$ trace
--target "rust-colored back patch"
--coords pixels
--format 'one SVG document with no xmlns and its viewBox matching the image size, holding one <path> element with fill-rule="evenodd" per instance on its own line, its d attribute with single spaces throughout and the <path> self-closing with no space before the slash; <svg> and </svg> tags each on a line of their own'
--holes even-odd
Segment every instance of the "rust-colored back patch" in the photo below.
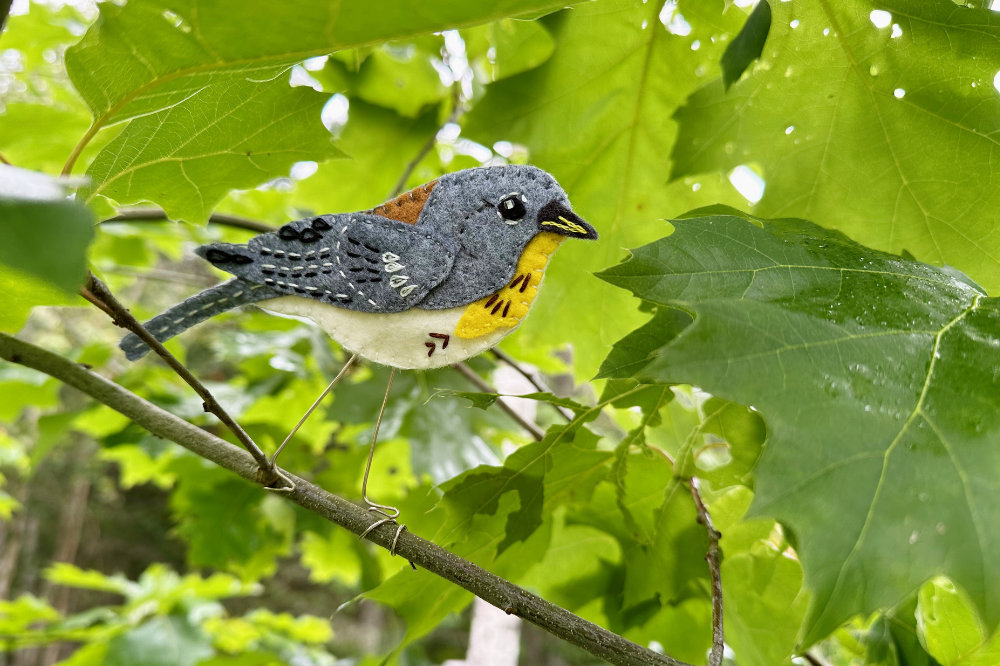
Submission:
<svg viewBox="0 0 1000 666">
<path fill-rule="evenodd" d="M 410 190 L 389 201 L 366 212 L 410 224 L 415 224 L 422 209 L 437 182 L 436 180 Z"/>
</svg>

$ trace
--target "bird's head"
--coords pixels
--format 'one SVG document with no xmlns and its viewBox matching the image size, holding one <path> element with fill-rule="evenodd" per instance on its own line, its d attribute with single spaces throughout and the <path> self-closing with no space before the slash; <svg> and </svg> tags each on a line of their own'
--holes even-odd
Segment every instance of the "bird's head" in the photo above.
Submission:
<svg viewBox="0 0 1000 666">
<path fill-rule="evenodd" d="M 507 248 L 523 248 L 537 233 L 548 232 L 571 238 L 598 239 L 596 230 L 572 211 L 566 194 L 552 176 L 537 167 L 525 165 L 506 165 L 465 170 L 443 176 L 433 192 L 435 224 L 438 228 L 447 229 L 457 238 L 463 249 L 473 253 L 484 250 L 497 251 Z"/>
</svg>

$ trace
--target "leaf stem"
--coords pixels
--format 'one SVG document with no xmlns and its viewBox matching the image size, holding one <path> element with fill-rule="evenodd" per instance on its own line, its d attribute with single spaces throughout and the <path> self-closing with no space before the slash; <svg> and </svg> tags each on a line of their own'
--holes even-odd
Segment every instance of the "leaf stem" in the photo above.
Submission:
<svg viewBox="0 0 1000 666">
<path fill-rule="evenodd" d="M 462 109 L 460 101 L 460 84 L 456 82 L 452 87 L 452 100 L 453 108 L 447 119 L 438 127 L 412 159 L 408 162 L 390 194 L 389 199 L 394 198 L 403 192 L 406 182 L 419 164 L 434 147 L 439 133 L 447 124 L 456 122 L 462 113 Z"/>
<path fill-rule="evenodd" d="M 407 531 L 400 534 L 396 548 L 399 555 L 423 568 L 460 586 L 509 614 L 514 614 L 610 663 L 626 666 L 692 666 L 687 663 L 652 651 L 588 621 L 525 590 L 432 543 Z M 62 381 L 126 416 L 155 435 L 174 442 L 248 480 L 259 483 L 259 466 L 248 453 L 166 411 L 81 365 L 22 340 L 0 333 L 0 358 L 37 370 Z M 369 512 L 298 477 L 292 477 L 295 488 L 283 496 L 329 521 L 359 535 L 376 521 Z M 375 529 L 368 538 L 386 549 L 391 545 L 395 531 L 391 526 L 387 529 Z"/>
<path fill-rule="evenodd" d="M 74 146 L 61 171 L 61 176 L 69 176 L 77 160 L 86 146 L 101 128 L 101 125 L 96 118 L 87 131 Z"/>
</svg>

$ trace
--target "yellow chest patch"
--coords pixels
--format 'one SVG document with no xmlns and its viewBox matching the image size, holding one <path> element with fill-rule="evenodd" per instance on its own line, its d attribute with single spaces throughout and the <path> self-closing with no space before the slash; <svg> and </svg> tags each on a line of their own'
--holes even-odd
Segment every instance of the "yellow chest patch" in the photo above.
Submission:
<svg viewBox="0 0 1000 666">
<path fill-rule="evenodd" d="M 455 328 L 455 336 L 462 338 L 474 338 L 486 335 L 500 328 L 515 327 L 528 312 L 536 296 L 550 256 L 566 236 L 541 231 L 528 243 L 518 262 L 515 275 L 511 282 L 497 292 L 468 306 Z"/>
</svg>

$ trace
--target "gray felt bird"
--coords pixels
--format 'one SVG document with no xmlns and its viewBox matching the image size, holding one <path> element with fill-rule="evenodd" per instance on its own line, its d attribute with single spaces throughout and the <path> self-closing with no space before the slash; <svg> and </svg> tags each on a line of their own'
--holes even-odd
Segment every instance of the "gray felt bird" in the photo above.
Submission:
<svg viewBox="0 0 1000 666">
<path fill-rule="evenodd" d="M 564 238 L 597 239 L 596 230 L 573 213 L 566 194 L 551 175 L 535 167 L 514 165 L 463 170 L 443 176 L 366 212 L 326 215 L 290 222 L 276 231 L 255 236 L 246 245 L 219 243 L 198 247 L 198 254 L 235 278 L 195 295 L 145 323 L 145 327 L 161 342 L 219 313 L 250 303 L 274 312 L 310 318 L 354 355 L 277 449 L 270 464 L 357 356 L 397 368 L 431 368 L 459 362 L 490 348 L 515 329 L 528 312 L 537 293 L 549 258 Z M 377 418 L 361 493 L 371 509 L 385 517 L 371 525 L 362 536 L 384 523 L 396 523 L 397 509 L 368 500 L 366 488 L 382 410 Z M 150 348 L 131 333 L 120 344 L 130 361 L 142 357 Z M 397 524 L 392 553 L 403 526 Z M 392 385 L 393 369 L 386 392 L 386 401 Z"/>
<path fill-rule="evenodd" d="M 448 174 L 367 212 L 327 215 L 290 222 L 276 232 L 261 234 L 244 245 L 219 243 L 198 247 L 197 254 L 236 278 L 199 293 L 147 322 L 145 327 L 161 341 L 228 309 L 252 303 L 271 311 L 311 318 L 342 346 L 366 359 L 399 368 L 434 368 L 460 361 L 493 347 L 521 322 L 536 296 L 549 256 L 564 238 L 597 239 L 596 230 L 572 212 L 565 192 L 549 174 L 533 166 L 510 165 L 466 170 Z M 130 361 L 138 359 L 150 349 L 132 333 L 120 343 Z"/>
</svg>

